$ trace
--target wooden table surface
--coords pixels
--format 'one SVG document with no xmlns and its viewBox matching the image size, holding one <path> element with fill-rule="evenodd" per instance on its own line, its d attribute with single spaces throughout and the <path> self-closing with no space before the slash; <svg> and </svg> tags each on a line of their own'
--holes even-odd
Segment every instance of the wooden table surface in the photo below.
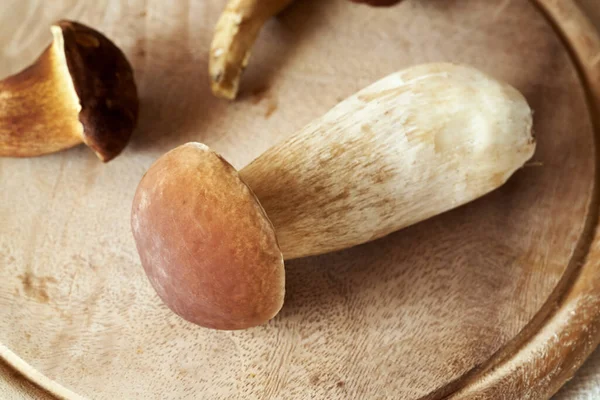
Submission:
<svg viewBox="0 0 600 400">
<path fill-rule="evenodd" d="M 556 400 L 585 399 L 596 399 L 600 398 L 600 350 L 597 350 L 590 358 L 577 374 L 555 397 Z M 49 399 L 51 398 L 42 391 L 15 372 L 8 366 L 0 362 L 0 399 Z M 598 29 L 600 30 L 600 0 L 579 0 Z"/>
</svg>

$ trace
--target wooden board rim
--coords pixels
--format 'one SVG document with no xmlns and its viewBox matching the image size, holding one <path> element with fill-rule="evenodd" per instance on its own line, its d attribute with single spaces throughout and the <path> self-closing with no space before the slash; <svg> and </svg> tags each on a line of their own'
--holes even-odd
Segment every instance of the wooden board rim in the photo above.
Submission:
<svg viewBox="0 0 600 400">
<path fill-rule="evenodd" d="M 544 305 L 522 331 L 483 365 L 462 377 L 459 382 L 454 382 L 426 398 L 451 400 L 481 398 L 550 398 L 571 378 L 600 342 L 600 299 L 593 296 L 600 286 L 600 269 L 598 263 L 600 255 L 600 233 L 597 229 L 599 214 L 600 185 L 598 185 L 598 174 L 600 163 L 596 155 L 594 187 L 585 227 L 570 263 L 557 286 Z M 534 0 L 533 2 L 548 21 L 558 35 L 571 56 L 583 86 L 593 126 L 596 154 L 600 132 L 600 36 L 575 0 Z M 552 347 L 562 350 L 557 354 L 544 351 L 552 341 L 558 342 Z M 535 376 L 529 376 L 528 371 L 536 371 Z"/>
</svg>

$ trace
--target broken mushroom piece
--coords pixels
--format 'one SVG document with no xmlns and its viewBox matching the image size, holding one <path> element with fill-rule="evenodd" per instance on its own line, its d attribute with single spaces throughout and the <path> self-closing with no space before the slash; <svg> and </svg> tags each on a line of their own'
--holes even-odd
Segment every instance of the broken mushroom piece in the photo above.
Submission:
<svg viewBox="0 0 600 400">
<path fill-rule="evenodd" d="M 17 157 L 30 157 L 52 153 L 84 143 L 92 149 L 102 161 L 107 162 L 119 154 L 126 145 L 136 124 L 138 113 L 138 99 L 132 68 L 119 48 L 98 31 L 78 23 L 64 20 L 52 25 L 53 42 L 41 55 L 34 64 L 17 74 L 0 81 L 0 156 Z"/>
<path fill-rule="evenodd" d="M 240 78 L 249 60 L 253 45 L 263 25 L 272 17 L 277 14 L 290 4 L 294 0 L 230 0 L 217 23 L 211 46 L 209 58 L 209 74 L 212 91 L 215 96 L 231 100 L 235 99 L 238 91 Z"/>
<path fill-rule="evenodd" d="M 253 46 L 264 24 L 272 17 L 279 13 L 295 0 L 230 0 L 220 17 L 216 25 L 209 56 L 209 75 L 213 94 L 218 97 L 230 100 L 235 99 L 238 93 L 241 76 L 248 63 Z M 395 5 L 402 0 L 349 0 L 358 3 L 365 3 L 369 5 L 378 7 Z"/>
<path fill-rule="evenodd" d="M 238 173 L 226 161 L 202 144 L 186 144 L 164 155 L 151 167 L 138 186 L 132 208 L 132 230 L 145 271 L 159 295 L 171 309 L 184 318 L 199 325 L 221 329 L 238 329 L 258 325 L 273 317 L 282 304 L 284 271 L 281 255 L 286 259 L 325 253 L 365 243 L 469 202 L 499 187 L 534 154 L 535 142 L 532 133 L 532 112 L 523 96 L 516 90 L 470 67 L 448 64 L 429 64 L 414 67 L 388 76 L 345 100 L 286 141 L 270 149 Z"/>
</svg>

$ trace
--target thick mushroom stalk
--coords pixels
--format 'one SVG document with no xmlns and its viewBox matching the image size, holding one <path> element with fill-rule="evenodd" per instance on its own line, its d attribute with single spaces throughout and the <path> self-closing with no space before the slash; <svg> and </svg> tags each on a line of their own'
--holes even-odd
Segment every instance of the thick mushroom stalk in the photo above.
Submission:
<svg viewBox="0 0 600 400">
<path fill-rule="evenodd" d="M 290 4 L 294 0 L 230 0 L 218 21 L 212 42 L 209 59 L 209 75 L 213 93 L 218 97 L 232 100 L 236 97 L 241 76 L 248 63 L 253 45 L 263 25 L 272 17 L 277 14 Z"/>
<path fill-rule="evenodd" d="M 239 329 L 262 323 L 273 317 L 282 304 L 284 267 L 280 255 L 287 259 L 325 253 L 365 243 L 469 202 L 499 187 L 533 155 L 536 143 L 532 135 L 532 112 L 523 96 L 516 90 L 472 68 L 449 64 L 428 64 L 414 67 L 386 77 L 347 99 L 283 143 L 270 149 L 238 173 L 223 159 L 204 145 L 188 144 L 175 149 L 156 161 L 139 184 L 133 203 L 132 229 L 145 271 L 161 298 L 179 315 L 199 325 L 222 329 Z"/>
<path fill-rule="evenodd" d="M 84 143 L 92 149 L 102 161 L 106 162 L 118 155 L 126 145 L 136 124 L 138 113 L 138 99 L 132 68 L 121 51 L 112 42 L 99 32 L 81 24 L 69 21 L 60 21 L 51 27 L 53 42 L 41 55 L 34 64 L 17 74 L 0 81 L 0 156 L 17 157 L 30 157 L 52 153 Z"/>
</svg>

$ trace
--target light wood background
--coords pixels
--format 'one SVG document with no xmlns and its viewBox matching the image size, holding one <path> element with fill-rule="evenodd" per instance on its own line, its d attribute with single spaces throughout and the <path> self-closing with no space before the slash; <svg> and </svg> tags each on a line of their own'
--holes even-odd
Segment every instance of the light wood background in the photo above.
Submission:
<svg viewBox="0 0 600 400">
<path fill-rule="evenodd" d="M 82 147 L 66 153 L 29 162 L 0 164 L 3 182 L 14 182 L 15 177 L 7 178 L 9 167 L 29 168 L 35 172 L 37 187 L 50 192 L 48 207 L 57 207 L 62 203 L 70 205 L 56 219 L 44 216 L 44 207 L 37 209 L 38 221 L 20 221 L 12 226 L 13 235 L 23 235 L 16 227 L 21 226 L 45 230 L 41 236 L 32 235 L 31 251 L 42 251 L 42 262 L 52 263 L 63 258 L 51 253 L 57 241 L 76 251 L 66 252 L 70 258 L 76 253 L 82 258 L 72 258 L 64 263 L 81 269 L 84 279 L 96 284 L 94 276 L 108 262 L 115 263 L 103 272 L 103 284 L 109 287 L 124 276 L 137 286 L 131 291 L 147 297 L 134 305 L 149 305 L 157 310 L 158 315 L 144 315 L 148 320 L 166 324 L 179 331 L 176 336 L 163 338 L 172 348 L 182 350 L 179 342 L 193 329 L 172 316 L 157 303 L 150 290 L 135 270 L 122 270 L 123 266 L 139 266 L 134 252 L 118 250 L 131 245 L 127 221 L 112 221 L 110 213 L 90 217 L 87 212 L 109 211 L 115 205 L 118 216 L 126 215 L 126 204 L 141 174 L 153 159 L 170 147 L 188 140 L 202 140 L 222 152 L 238 167 L 244 165 L 277 139 L 284 137 L 323 112 L 345 96 L 404 64 L 434 60 L 442 57 L 470 63 L 503 76 L 528 94 L 527 82 L 543 83 L 549 97 L 555 91 L 567 96 L 554 112 L 557 120 L 563 119 L 583 131 L 590 130 L 585 120 L 577 121 L 561 114 L 561 106 L 582 107 L 582 98 L 567 58 L 556 41 L 550 38 L 550 31 L 530 7 L 520 0 L 502 1 L 492 7 L 480 1 L 447 1 L 445 6 L 440 1 L 424 0 L 421 7 L 417 1 L 409 1 L 401 7 L 417 19 L 408 18 L 397 10 L 384 19 L 372 10 L 345 14 L 340 1 L 324 15 L 315 15 L 315 2 L 308 2 L 304 10 L 314 24 L 329 24 L 333 14 L 347 15 L 354 24 L 364 21 L 360 27 L 337 25 L 335 36 L 311 36 L 312 27 L 303 26 L 288 15 L 290 31 L 271 25 L 255 57 L 262 61 L 251 66 L 245 79 L 245 93 L 255 93 L 232 105 L 215 101 L 207 93 L 205 68 L 207 43 L 214 20 L 223 2 L 217 0 L 213 6 L 201 6 L 202 2 L 185 2 L 162 7 L 153 2 L 135 1 L 120 2 L 101 0 L 87 2 L 71 0 L 53 2 L 52 7 L 42 7 L 42 1 L 18 1 L 3 2 L 3 22 L 10 12 L 12 24 L 0 24 L 0 37 L 14 37 L 13 45 L 2 48 L 5 61 L 1 66 L 0 76 L 15 71 L 28 63 L 39 53 L 47 36 L 47 24 L 58 17 L 68 16 L 103 27 L 129 55 L 136 69 L 143 101 L 142 121 L 138 136 L 123 157 L 108 166 L 102 166 Z M 397 353 L 389 362 L 388 368 L 403 367 L 395 372 L 396 382 L 387 383 L 408 396 L 424 393 L 452 379 L 488 356 L 522 328 L 546 297 L 561 272 L 561 262 L 568 254 L 547 254 L 552 273 L 525 281 L 515 281 L 515 285 L 526 285 L 518 288 L 500 276 L 480 270 L 474 263 L 466 272 L 476 275 L 485 292 L 465 295 L 461 282 L 470 276 L 446 276 L 444 285 L 430 290 L 444 290 L 451 296 L 448 307 L 460 307 L 473 313 L 469 317 L 459 314 L 437 315 L 442 324 L 431 320 L 419 335 L 402 334 L 403 327 L 395 327 L 401 334 L 377 338 L 358 331 L 351 331 L 353 337 L 378 341 L 377 346 L 393 337 L 388 346 L 398 346 L 397 340 L 402 337 L 415 343 L 402 343 L 405 349 L 423 349 L 420 334 L 428 340 L 437 340 L 426 333 L 438 328 L 440 347 L 423 354 Z M 352 261 L 358 259 L 365 263 L 384 262 L 381 253 L 388 256 L 390 262 L 396 262 L 403 246 L 405 251 L 415 244 L 396 235 L 375 245 L 310 260 L 292 263 L 288 272 L 291 283 L 287 307 L 274 325 L 282 334 L 278 336 L 275 330 L 258 330 L 248 333 L 225 335 L 194 331 L 193 337 L 215 341 L 226 352 L 232 345 L 244 351 L 244 340 L 264 340 L 267 347 L 300 340 L 315 341 L 315 355 L 300 354 L 326 364 L 328 355 L 323 349 L 321 330 L 313 339 L 297 325 L 306 318 L 314 318 L 317 325 L 325 319 L 330 321 L 319 328 L 327 331 L 327 325 L 344 322 L 336 313 L 345 311 L 333 309 L 318 316 L 309 310 L 324 301 L 339 306 L 355 296 L 367 298 L 383 291 L 371 274 L 352 271 Z M 44 337 L 34 337 L 33 342 L 49 351 L 47 357 L 34 356 L 31 346 L 19 346 L 17 336 L 23 338 L 23 331 L 16 330 L 13 337 L 7 331 L 7 324 L 0 331 L 10 338 L 24 357 L 36 358 L 38 365 L 50 372 L 51 377 L 71 376 L 68 387 L 77 386 L 77 375 L 67 369 L 72 365 L 85 371 L 86 363 L 71 358 L 78 331 L 49 334 L 56 342 L 43 345 Z M 278 396 L 289 381 L 299 380 L 301 393 L 308 390 L 319 399 L 328 394 L 338 398 L 369 393 L 366 387 L 355 387 L 340 376 L 317 373 L 320 366 L 300 362 L 305 371 L 292 371 L 290 376 L 263 383 L 266 391 Z M 558 399 L 585 399 L 600 396 L 600 354 L 596 353 L 584 367 L 579 375 L 557 395 Z M 56 284 L 56 271 L 49 279 L 44 274 L 33 276 L 33 286 L 27 286 L 28 275 L 21 275 L 22 290 L 40 304 L 38 308 L 25 309 L 11 325 L 19 327 L 27 326 L 23 318 L 32 320 L 31 330 L 36 331 L 35 318 L 26 312 L 43 312 L 46 298 L 64 289 Z M 454 232 L 443 233 L 442 225 L 467 216 L 495 212 L 493 196 L 486 206 L 481 203 L 412 229 L 409 235 L 421 242 L 429 240 L 431 231 L 450 239 Z M 43 398 L 43 394 L 4 365 L 0 365 L 0 373 L 4 379 L 0 387 L 0 398 Z M 433 294 L 413 292 L 405 283 L 401 288 L 386 288 L 407 292 L 401 301 L 407 313 L 399 317 L 418 318 L 424 300 L 437 298 Z M 388 279 L 395 284 L 408 281 L 416 288 L 424 288 L 424 283 L 444 272 L 423 269 L 418 273 L 400 269 Z M 479 336 L 466 341 L 450 340 L 461 332 L 451 330 L 442 322 L 454 320 L 460 315 L 463 330 L 486 319 L 484 328 L 478 325 Z M 151 350 L 150 343 L 137 343 L 135 334 L 151 328 L 142 324 L 129 331 L 133 354 L 120 353 L 119 357 L 143 358 Z M 555 81 L 537 81 L 536 59 L 550 53 Z M 411 384 L 416 375 L 397 377 L 407 363 L 416 359 L 429 370 L 417 372 L 427 380 Z M 498 202 L 506 201 L 506 193 L 513 192 L 535 177 L 536 172 L 529 172 L 495 197 Z M 92 390 L 111 385 L 118 377 L 99 370 L 105 380 L 81 383 Z M 34 256 L 3 248 L 3 262 L 8 264 Z M 595 0 L 580 0 L 595 20 L 600 25 L 600 4 Z M 246 389 L 252 391 L 252 380 L 269 371 L 255 371 L 247 364 L 245 376 L 239 378 L 247 383 Z M 103 301 L 119 309 L 119 293 L 100 294 Z M 281 40 L 296 50 L 285 54 L 270 52 Z M 539 115 L 550 104 L 541 97 L 533 100 Z M 369 308 L 357 302 L 360 312 L 367 319 L 358 328 L 368 328 Z M 407 31 L 390 37 L 385 28 L 397 24 Z M 479 26 L 477 21 L 492 12 L 497 25 L 485 27 L 485 17 Z M 51 184 L 60 173 L 68 176 L 58 189 Z M 502 56 L 476 54 L 486 48 L 495 48 Z M 345 361 L 352 365 L 365 363 L 364 354 Z M 118 188 L 108 189 L 115 174 L 122 174 Z M 24 203 L 9 212 L 25 213 L 29 206 L 23 196 Z M 186 374 L 203 372 L 182 370 L 178 370 L 183 386 L 187 381 Z M 90 203 L 78 205 L 66 193 L 74 194 Z M 70 347 L 61 359 L 51 348 Z M 452 364 L 435 365 L 442 352 Z M 69 318 L 60 312 L 67 305 L 58 303 L 56 318 Z M 522 53 L 534 55 L 527 70 Z M 518 289 L 530 297 L 511 300 Z M 497 257 L 514 257 L 507 246 Z M 337 282 L 340 273 L 353 273 L 350 279 Z M 363 48 L 346 48 L 349 43 L 369 43 Z M 427 253 L 428 246 L 415 250 L 420 258 Z M 367 362 L 360 374 L 374 373 Z M 402 47 L 405 56 L 393 54 L 392 49 Z M 528 233 L 533 237 L 551 229 L 547 226 L 541 231 Z M 75 330 L 80 322 L 71 320 L 67 325 Z M 102 343 L 91 343 L 92 348 L 101 352 Z M 292 347 L 282 354 L 299 356 Z M 295 40 L 300 29 L 308 39 Z M 374 63 L 369 54 L 384 55 Z M 387 269 L 382 264 L 375 272 L 385 274 Z M 513 274 L 519 273 L 520 262 L 515 262 Z M 328 265 L 334 265 L 335 275 L 326 271 Z M 394 297 L 386 299 L 372 298 L 376 301 L 398 301 Z M 68 173 L 85 167 L 85 174 Z M 357 288 L 361 289 L 361 295 L 347 293 Z M 165 108 L 162 104 L 178 104 L 177 108 Z M 501 310 L 497 315 L 489 315 L 489 309 Z M 473 235 L 484 234 L 484 229 L 471 231 Z M 369 21 L 376 21 L 384 27 L 368 25 Z M 78 221 L 92 222 L 92 227 L 81 225 Z M 139 372 L 141 366 L 133 364 L 129 368 Z M 364 54 L 365 60 L 355 60 L 358 53 Z M 253 133 L 251 137 L 240 135 L 244 130 Z M 457 252 L 455 262 L 465 264 Z M 123 389 L 120 393 L 132 395 L 134 391 Z M 282 365 L 290 361 L 284 357 L 278 360 Z M 334 343 L 333 352 L 344 350 Z M 51 225 L 65 222 L 70 224 L 66 227 Z M 95 326 L 102 332 L 111 326 Z M 305 94 L 297 94 L 300 86 L 306 90 Z M 275 125 L 278 132 L 258 134 L 272 130 Z M 310 60 L 315 55 L 320 57 L 320 62 Z M 82 282 L 81 295 L 88 288 Z M 186 22 L 174 26 L 172 20 Z M 511 40 L 498 40 L 504 34 Z M 483 261 L 489 254 L 479 253 Z M 300 63 L 296 68 L 285 63 Z M 251 112 L 254 119 L 243 118 Z M 452 247 L 455 243 L 448 241 L 444 245 Z M 571 235 L 576 235 L 577 228 L 575 224 Z M 20 20 L 35 21 L 24 25 Z M 7 298 L 7 293 L 0 293 L 0 298 Z M 335 291 L 324 298 L 324 292 Z M 531 43 L 518 39 L 531 38 Z M 54 236 L 67 231 L 67 236 Z M 158 77 L 166 77 L 163 85 Z M 540 256 L 525 253 L 524 257 Z M 392 41 L 396 47 L 386 47 Z M 586 143 L 582 135 L 579 144 Z M 267 341 L 273 334 L 275 341 Z M 548 124 L 537 127 L 548 129 Z M 502 240 L 492 235 L 491 240 Z M 3 200 L 11 199 L 7 193 Z M 45 267 L 38 264 L 38 271 Z M 20 171 L 24 178 L 28 173 Z M 571 213 L 577 214 L 576 206 Z"/>
</svg>

